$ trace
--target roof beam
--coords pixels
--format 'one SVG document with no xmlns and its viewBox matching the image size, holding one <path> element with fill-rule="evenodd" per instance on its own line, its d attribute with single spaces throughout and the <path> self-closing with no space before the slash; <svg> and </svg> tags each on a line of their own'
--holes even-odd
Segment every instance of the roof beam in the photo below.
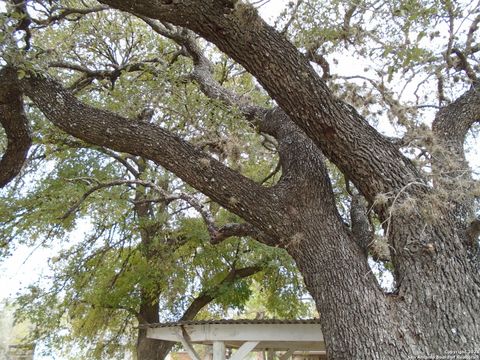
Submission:
<svg viewBox="0 0 480 360">
<path fill-rule="evenodd" d="M 250 342 L 246 342 L 231 356 L 230 360 L 243 360 L 259 343 L 259 341 L 248 341 Z"/>
<path fill-rule="evenodd" d="M 279 357 L 279 360 L 286 360 L 292 356 L 296 349 L 292 348 L 290 349 Z"/>
<path fill-rule="evenodd" d="M 178 340 L 180 341 L 192 360 L 201 360 L 201 358 L 200 357 L 191 344 L 182 333 L 177 333 Z"/>
<path fill-rule="evenodd" d="M 175 334 L 181 326 L 187 330 L 190 336 L 191 342 L 220 341 L 259 341 L 263 342 L 270 341 L 279 341 L 304 343 L 309 342 L 323 342 L 323 336 L 321 330 L 320 324 L 200 324 L 196 325 L 174 325 L 163 327 L 156 327 L 148 328 L 147 337 L 172 341 L 177 341 Z"/>
</svg>

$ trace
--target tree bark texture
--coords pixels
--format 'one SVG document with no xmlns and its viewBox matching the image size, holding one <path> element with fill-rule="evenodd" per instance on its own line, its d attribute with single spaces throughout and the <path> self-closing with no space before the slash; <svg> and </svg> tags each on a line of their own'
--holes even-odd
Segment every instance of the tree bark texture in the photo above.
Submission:
<svg viewBox="0 0 480 360">
<path fill-rule="evenodd" d="M 472 244 L 468 236 L 467 215 L 472 200 L 467 193 L 459 206 L 442 197 L 442 191 L 449 186 L 440 181 L 432 186 L 402 154 L 351 107 L 336 98 L 301 53 L 280 34 L 262 21 L 253 8 L 234 0 L 187 0 L 165 1 L 130 0 L 101 0 L 105 4 L 133 14 L 163 21 L 190 29 L 213 43 L 253 74 L 278 104 L 279 108 L 261 111 L 262 116 L 256 120 L 260 130 L 277 138 L 283 175 L 275 187 L 264 187 L 241 175 L 188 143 L 156 125 L 124 118 L 118 115 L 83 104 L 54 80 L 33 75 L 17 80 L 14 71 L 4 75 L 0 82 L 14 84 L 57 126 L 68 133 L 90 143 L 141 156 L 153 160 L 249 223 L 277 246 L 283 246 L 294 258 L 316 303 L 320 315 L 329 359 L 401 359 L 410 356 L 446 356 L 455 352 L 480 351 L 480 283 L 478 260 L 472 257 Z M 385 294 L 379 287 L 366 261 L 365 244 L 368 231 L 364 226 L 347 227 L 339 216 L 324 159 L 329 158 L 352 182 L 382 219 L 394 266 L 396 294 Z M 464 162 L 463 139 L 469 127 L 480 120 L 478 89 L 474 89 L 438 114 L 433 130 L 444 154 Z M 202 74 L 197 72 L 197 78 L 206 93 L 215 90 L 216 84 L 201 81 Z M 435 166 L 439 173 L 452 170 L 443 156 Z M 228 102 L 236 101 L 227 93 L 218 92 L 214 96 Z M 461 125 L 456 122 L 458 113 L 464 114 Z M 250 108 L 244 111 L 254 117 L 256 112 Z M 386 197 L 384 202 L 376 201 L 379 195 Z"/>
<path fill-rule="evenodd" d="M 7 139 L 7 147 L 0 161 L 0 188 L 9 183 L 13 178 L 19 174 L 27 157 L 28 151 L 31 145 L 32 140 L 31 131 L 23 109 L 23 103 L 22 94 L 14 84 L 8 84 L 4 83 L 0 88 L 0 123 L 6 133 Z M 4 69 L 0 71 L 0 76 L 9 71 Z"/>
</svg>

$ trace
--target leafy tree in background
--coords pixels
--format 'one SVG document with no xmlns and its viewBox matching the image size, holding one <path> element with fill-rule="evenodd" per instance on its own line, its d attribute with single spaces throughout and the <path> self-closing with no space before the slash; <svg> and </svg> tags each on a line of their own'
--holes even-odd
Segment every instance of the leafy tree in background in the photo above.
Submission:
<svg viewBox="0 0 480 360">
<path fill-rule="evenodd" d="M 167 204 L 180 196 L 196 207 L 203 206 L 191 195 L 177 191 L 170 195 L 160 196 L 164 193 L 153 184 L 139 179 L 124 179 L 99 182 L 108 168 L 100 156 L 87 169 L 90 174 L 97 174 L 96 179 L 84 173 L 75 164 L 86 165 L 77 149 L 75 154 L 71 154 L 54 169 L 63 174 L 82 175 L 71 184 L 65 184 L 64 177 L 56 177 L 54 171 L 39 190 L 30 196 L 14 203 L 19 209 L 36 208 L 27 216 L 17 216 L 15 223 L 21 222 L 26 229 L 15 237 L 26 236 L 35 223 L 37 227 L 41 222 L 38 212 L 50 212 L 44 223 L 49 232 L 53 230 L 47 225 L 57 222 L 54 229 L 62 228 L 57 219 L 65 219 L 77 208 L 83 207 L 93 229 L 80 241 L 73 240 L 73 245 L 50 260 L 54 273 L 51 280 L 31 287 L 15 301 L 21 307 L 17 312 L 20 318 L 29 318 L 37 324 L 33 337 L 44 342 L 44 347 L 52 349 L 59 348 L 67 354 L 80 345 L 82 352 L 74 351 L 76 359 L 83 353 L 87 358 L 110 358 L 136 347 L 137 359 L 149 359 L 166 356 L 173 344 L 155 340 L 147 340 L 145 329 L 135 330 L 138 324 L 157 323 L 161 320 L 190 320 L 197 316 L 218 316 L 228 307 L 241 308 L 250 295 L 251 276 L 257 274 L 257 280 L 273 284 L 263 286 L 267 298 L 264 303 L 281 316 L 293 317 L 305 310 L 295 299 L 302 293 L 302 285 L 292 286 L 290 282 L 297 276 L 285 255 L 244 239 L 228 240 L 217 246 L 210 245 L 201 219 L 181 215 L 184 209 L 173 207 L 169 214 Z M 283 310 L 279 305 L 268 306 L 268 300 L 278 297 L 283 290 L 281 297 L 291 301 L 292 307 Z M 81 199 L 68 208 L 58 200 L 63 191 Z M 203 308 L 212 302 L 217 305 L 209 311 Z M 144 188 L 155 188 L 159 193 L 148 193 Z M 151 171 L 164 185 L 166 179 Z M 80 191 L 78 181 L 85 182 L 87 186 Z M 45 205 L 45 198 L 52 198 L 51 202 Z M 143 169 L 147 165 L 137 158 Z M 47 241 L 48 234 L 38 240 Z M 14 230 L 6 228 L 8 234 Z M 124 184 L 132 185 L 125 189 Z M 60 198 L 66 201 L 67 195 Z"/>
<path fill-rule="evenodd" d="M 3 301 L 0 304 L 0 360 L 7 360 L 16 356 L 19 357 L 23 356 L 27 357 L 33 355 L 35 346 L 34 343 L 26 343 L 24 339 L 28 337 L 29 332 L 31 332 L 31 324 L 28 323 L 16 322 L 14 316 L 15 309 L 9 306 Z"/>
<path fill-rule="evenodd" d="M 164 358 L 174 343 L 146 339 L 146 330 L 137 325 L 204 317 L 221 316 L 230 308 L 242 309 L 251 294 L 252 283 L 261 284 L 262 304 L 276 316 L 293 318 L 309 310 L 299 299 L 304 290 L 293 264 L 284 251 L 270 248 L 242 237 L 230 238 L 238 232 L 228 224 L 239 220 L 213 204 L 154 163 L 142 157 L 115 152 L 105 147 L 89 145 L 51 127 L 37 111 L 29 109 L 28 114 L 38 132 L 22 177 L 5 193 L 1 207 L 3 251 L 13 251 L 14 240 L 35 246 L 52 246 L 64 249 L 49 261 L 54 276 L 31 287 L 16 299 L 18 319 L 28 318 L 37 325 L 32 339 L 43 342 L 43 348 L 61 350 L 65 356 L 93 358 L 111 358 L 135 351 L 138 359 Z M 122 113 L 131 113 L 137 122 L 158 122 L 184 136 L 237 168 L 241 167 L 258 177 L 267 177 L 271 164 L 264 160 L 274 156 L 271 150 L 263 150 L 257 140 L 236 123 L 238 115 L 215 102 L 207 101 L 194 85 L 184 82 L 174 83 L 165 99 L 159 99 L 158 78 L 175 78 L 188 66 L 170 44 L 138 29 L 139 22 L 121 15 L 102 12 L 76 23 L 72 34 L 68 24 L 61 24 L 65 33 L 62 39 L 62 60 L 50 65 L 61 72 L 79 62 L 108 67 L 145 54 L 152 47 L 164 47 L 166 60 L 153 60 L 129 70 L 132 74 L 100 76 L 96 84 L 87 74 L 74 80 L 75 91 L 86 101 L 98 103 Z M 31 39 L 33 47 L 40 38 L 42 46 L 55 49 L 58 38 L 47 28 Z M 251 149 L 243 152 L 245 159 L 239 159 L 237 135 L 251 141 Z M 119 31 L 118 22 L 127 24 L 128 42 L 123 42 L 124 32 Z M 230 130 L 229 139 L 215 124 L 221 116 L 224 128 Z M 99 39 L 92 35 L 100 30 L 108 35 Z M 99 94 L 108 94 L 108 101 L 98 98 Z M 209 242 L 210 237 L 221 244 L 215 246 Z M 90 229 L 78 236 L 82 226 Z M 225 74 L 225 81 L 232 81 L 229 74 Z M 144 89 L 144 93 L 138 93 L 137 85 Z M 72 59 L 64 55 L 71 51 Z"/>
<path fill-rule="evenodd" d="M 329 359 L 396 359 L 413 355 L 446 356 L 452 352 L 475 352 L 480 341 L 480 283 L 478 263 L 478 207 L 479 185 L 465 157 L 464 144 L 468 132 L 477 128 L 480 118 L 478 25 L 480 21 L 479 4 L 445 1 L 330 1 L 308 0 L 291 2 L 274 28 L 264 23 L 253 6 L 237 0 L 194 0 L 154 1 L 104 0 L 97 2 L 12 2 L 10 17 L 5 19 L 6 34 L 3 44 L 5 66 L 1 74 L 2 124 L 9 142 L 2 160 L 1 184 L 9 183 L 19 172 L 30 147 L 31 133 L 40 134 L 39 128 L 29 132 L 30 115 L 25 117 L 24 96 L 54 125 L 72 137 L 93 145 L 138 157 L 160 165 L 244 221 L 223 226 L 204 216 L 212 243 L 220 242 L 226 235 L 250 235 L 266 245 L 282 247 L 294 258 L 320 314 Z M 163 103 L 179 99 L 173 90 L 179 85 L 200 90 L 207 96 L 192 98 L 216 106 L 215 123 L 208 127 L 202 111 L 183 117 L 185 129 L 170 128 Z M 238 160 L 250 158 L 255 129 L 278 152 L 281 176 L 266 184 L 250 167 L 236 167 Z M 395 291 L 386 293 L 378 284 L 367 261 L 369 255 L 393 269 Z M 101 50 L 106 60 L 96 61 L 68 43 L 64 22 L 71 41 L 85 49 L 111 34 L 117 34 L 119 46 Z M 128 35 L 132 23 L 144 52 L 116 58 L 132 40 Z M 137 98 L 146 99 L 155 116 L 147 118 L 126 110 Z M 236 147 L 218 146 L 218 137 L 231 146 L 234 130 L 226 126 L 235 112 L 233 124 L 244 124 Z M 365 67 L 353 75 L 343 76 L 336 63 L 345 59 Z M 127 91 L 119 85 L 122 81 L 139 80 L 147 73 L 151 73 L 152 89 L 136 82 Z M 389 138 L 374 128 L 387 118 L 399 136 Z M 207 148 L 196 136 L 207 128 L 215 129 L 216 139 L 209 139 Z M 180 71 L 157 73 L 162 64 L 177 64 L 182 57 Z M 191 104 L 191 93 L 174 103 L 176 112 Z M 84 21 L 94 21 L 101 12 L 106 20 L 83 28 Z M 127 94 L 128 103 L 114 101 L 117 92 Z M 237 161 L 230 161 L 221 155 L 229 147 L 231 154 Z M 100 27 L 110 22 L 117 32 Z M 267 156 L 265 168 L 276 168 Z M 114 9 L 124 11 L 122 23 Z M 213 55 L 212 44 L 224 53 Z M 349 196 L 348 215 L 343 200 Z"/>
</svg>

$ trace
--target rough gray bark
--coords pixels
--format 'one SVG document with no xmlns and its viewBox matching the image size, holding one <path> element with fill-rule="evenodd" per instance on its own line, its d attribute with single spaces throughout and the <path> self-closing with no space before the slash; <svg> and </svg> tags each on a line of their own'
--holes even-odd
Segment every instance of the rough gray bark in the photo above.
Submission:
<svg viewBox="0 0 480 360">
<path fill-rule="evenodd" d="M 23 104 L 22 93 L 12 84 L 4 84 L 0 86 L 0 123 L 6 133 L 7 139 L 7 147 L 0 161 L 0 188 L 9 183 L 13 178 L 19 174 L 26 159 L 32 140 L 31 131 L 23 109 Z M 2 69 L 0 72 L 0 77 L 9 70 Z"/>
<path fill-rule="evenodd" d="M 252 8 L 235 1 L 207 0 L 148 1 L 144 0 L 102 0 L 101 2 L 128 12 L 186 27 L 201 35 L 241 64 L 259 80 L 280 107 L 272 110 L 245 107 L 241 110 L 257 123 L 261 131 L 275 137 L 278 143 L 283 175 L 276 186 L 265 188 L 246 178 L 187 143 L 155 125 L 137 122 L 83 104 L 53 80 L 34 76 L 18 80 L 12 74 L 3 76 L 2 83 L 16 84 L 54 124 L 70 134 L 91 143 L 142 156 L 155 161 L 248 222 L 251 232 L 265 235 L 259 239 L 286 248 L 296 261 L 320 313 L 329 359 L 394 359 L 417 355 L 446 356 L 452 352 L 478 351 L 480 340 L 480 281 L 477 264 L 471 255 L 472 243 L 468 241 L 467 220 L 460 212 L 472 197 L 468 193 L 460 208 L 443 201 L 441 183 L 431 186 L 393 145 L 371 127 L 354 109 L 335 98 L 301 53 L 277 32 L 262 21 Z M 338 213 L 323 156 L 336 164 L 374 207 L 384 226 L 394 264 L 397 289 L 395 296 L 385 295 L 378 286 L 365 260 L 365 253 L 357 243 L 359 231 L 347 229 Z M 471 124 L 480 118 L 478 92 L 473 90 L 438 114 L 433 130 L 449 157 L 462 161 L 464 135 Z M 238 104 L 234 94 L 222 91 L 208 76 L 208 71 L 202 71 L 202 60 L 191 47 L 191 55 L 197 67 L 193 77 L 210 96 Z M 458 131 L 446 136 L 456 125 L 458 114 L 466 114 Z M 375 201 L 379 195 L 384 195 L 386 202 Z M 456 137 L 452 147 L 448 136 Z M 439 169 L 447 163 L 438 162 Z"/>
<path fill-rule="evenodd" d="M 213 43 L 239 63 L 255 76 L 278 104 L 290 117 L 354 183 L 369 200 L 373 200 L 376 194 L 398 190 L 408 183 L 418 178 L 417 171 L 403 155 L 387 140 L 376 131 L 351 107 L 336 99 L 302 53 L 259 17 L 254 8 L 237 1 L 211 0 L 207 1 L 189 0 L 153 3 L 146 1 L 101 0 L 101 2 L 121 10 L 172 23 L 192 30 Z M 387 158 L 399 165 L 385 167 L 381 157 Z M 373 152 L 380 155 L 377 159 L 369 155 Z M 354 123 L 355 134 L 351 131 Z M 352 144 L 356 149 L 352 153 Z"/>
<path fill-rule="evenodd" d="M 451 104 L 438 112 L 432 125 L 432 164 L 437 188 L 445 191 L 445 197 L 457 207 L 457 215 L 459 225 L 466 220 L 473 220 L 475 216 L 473 212 L 473 198 L 469 195 L 475 183 L 472 179 L 471 170 L 465 157 L 464 146 L 465 137 L 472 126 L 475 122 L 480 122 L 480 86 L 477 82 L 477 84 Z"/>
</svg>

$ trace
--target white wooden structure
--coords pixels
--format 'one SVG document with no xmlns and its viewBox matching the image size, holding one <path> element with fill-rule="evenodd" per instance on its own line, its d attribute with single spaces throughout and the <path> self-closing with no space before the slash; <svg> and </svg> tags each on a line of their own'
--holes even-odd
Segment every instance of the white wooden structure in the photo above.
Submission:
<svg viewBox="0 0 480 360">
<path fill-rule="evenodd" d="M 285 360 L 289 358 L 295 353 L 300 352 L 304 353 L 311 352 L 318 354 L 325 354 L 325 346 L 319 320 L 230 320 L 208 321 L 187 321 L 174 323 L 150 324 L 147 330 L 147 337 L 155 339 L 180 342 L 193 360 L 202 360 L 192 345 L 199 344 L 210 346 L 213 353 L 213 360 L 225 360 L 226 348 L 238 349 L 231 355 L 230 360 L 242 360 L 252 351 L 267 351 L 272 359 L 276 352 L 282 352 L 278 359 Z"/>
</svg>

